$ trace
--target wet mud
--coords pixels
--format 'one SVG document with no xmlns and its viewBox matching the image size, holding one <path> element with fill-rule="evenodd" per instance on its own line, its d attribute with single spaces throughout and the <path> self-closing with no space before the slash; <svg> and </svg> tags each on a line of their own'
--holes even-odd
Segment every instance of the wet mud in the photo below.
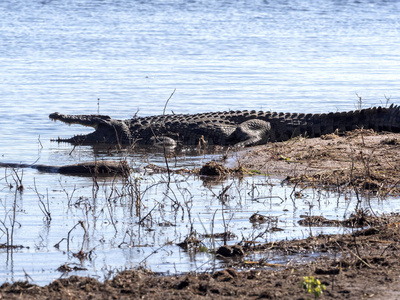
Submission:
<svg viewBox="0 0 400 300">
<path fill-rule="evenodd" d="M 239 250 L 244 252 L 241 259 L 232 260 L 227 268 L 213 273 L 189 274 L 178 276 L 162 276 L 143 269 L 133 270 L 121 272 L 112 279 L 103 283 L 91 278 L 73 276 L 65 279 L 59 279 L 44 287 L 40 287 L 27 282 L 5 283 L 0 287 L 0 296 L 4 299 L 81 299 L 126 299 L 130 298 L 161 299 L 217 299 L 313 299 L 313 295 L 308 293 L 303 287 L 304 277 L 312 276 L 320 281 L 325 288 L 320 299 L 397 299 L 400 295 L 399 277 L 400 273 L 400 215 L 390 214 L 374 218 L 374 226 L 361 230 L 339 235 L 325 235 L 311 236 L 306 239 L 290 241 L 284 241 L 255 245 L 242 245 Z M 300 259 L 284 265 L 266 263 L 263 259 L 252 261 L 244 259 L 250 252 L 258 252 L 267 255 L 272 253 L 276 254 L 296 256 Z M 236 246 L 232 251 L 239 251 Z M 311 255 L 318 258 L 311 259 Z"/>
</svg>

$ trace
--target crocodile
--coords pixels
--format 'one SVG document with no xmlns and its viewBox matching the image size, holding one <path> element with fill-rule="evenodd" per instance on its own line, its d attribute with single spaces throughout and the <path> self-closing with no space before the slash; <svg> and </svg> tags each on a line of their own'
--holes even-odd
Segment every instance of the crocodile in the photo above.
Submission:
<svg viewBox="0 0 400 300">
<path fill-rule="evenodd" d="M 74 164 L 62 166 L 53 166 L 38 164 L 9 163 L 0 163 L 0 167 L 7 168 L 12 168 L 16 169 L 23 168 L 31 168 L 36 169 L 41 172 L 54 173 L 58 173 L 66 175 L 83 175 L 98 176 L 96 175 L 105 176 L 117 176 L 127 177 L 130 173 L 131 169 L 126 161 L 111 161 L 102 160 L 96 161 L 85 162 Z"/>
<path fill-rule="evenodd" d="M 91 145 L 99 143 L 114 144 L 134 144 L 155 145 L 166 144 L 170 146 L 183 145 L 195 145 L 202 144 L 226 146 L 230 145 L 239 147 L 259 145 L 269 142 L 284 141 L 300 135 L 310 137 L 317 137 L 337 131 L 340 132 L 349 131 L 359 128 L 372 129 L 376 131 L 383 131 L 400 132 L 400 106 L 393 104 L 389 107 L 375 107 L 353 111 L 315 114 L 295 113 L 282 113 L 251 110 L 216 112 L 193 114 L 173 114 L 142 117 L 135 117 L 131 119 L 123 120 L 114 119 L 105 115 L 65 115 L 57 112 L 49 115 L 50 119 L 70 124 L 77 124 L 95 128 L 94 132 L 84 135 L 77 135 L 73 137 L 53 139 L 53 141 L 64 142 L 75 144 Z"/>
</svg>

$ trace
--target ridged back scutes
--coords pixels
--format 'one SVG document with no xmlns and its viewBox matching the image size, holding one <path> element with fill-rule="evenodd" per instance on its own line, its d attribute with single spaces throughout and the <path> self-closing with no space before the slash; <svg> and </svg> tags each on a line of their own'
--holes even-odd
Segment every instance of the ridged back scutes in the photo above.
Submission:
<svg viewBox="0 0 400 300">
<path fill-rule="evenodd" d="M 309 137 L 317 137 L 326 134 L 332 133 L 338 130 L 343 132 L 353 130 L 359 128 L 370 128 L 379 131 L 385 130 L 386 131 L 400 132 L 400 107 L 392 104 L 389 108 L 379 107 L 374 107 L 366 109 L 344 112 L 334 112 L 317 114 L 289 113 L 284 114 L 272 112 L 266 119 L 270 119 L 271 124 L 273 124 L 272 128 L 279 132 L 276 133 L 277 140 L 283 140 L 288 139 L 291 132 L 291 137 L 301 134 L 307 135 Z M 274 123 L 279 122 L 279 124 Z"/>
<path fill-rule="evenodd" d="M 234 130 L 235 126 L 252 119 L 259 119 L 271 123 L 271 140 L 286 140 L 294 136 L 301 134 L 311 137 L 316 137 L 334 132 L 335 130 L 346 131 L 353 130 L 357 128 L 369 128 L 379 131 L 385 130 L 388 131 L 400 132 L 400 107 L 392 104 L 390 107 L 375 107 L 359 110 L 344 112 L 335 112 L 316 114 L 293 112 L 295 113 L 269 112 L 251 110 L 214 112 L 194 114 L 173 114 L 145 117 L 138 117 L 130 120 L 130 127 L 131 131 L 138 132 L 147 128 L 152 128 L 148 132 L 154 132 L 154 130 L 176 132 L 182 135 L 192 135 L 210 132 L 211 136 L 215 130 L 215 137 L 219 134 L 225 134 Z"/>
</svg>

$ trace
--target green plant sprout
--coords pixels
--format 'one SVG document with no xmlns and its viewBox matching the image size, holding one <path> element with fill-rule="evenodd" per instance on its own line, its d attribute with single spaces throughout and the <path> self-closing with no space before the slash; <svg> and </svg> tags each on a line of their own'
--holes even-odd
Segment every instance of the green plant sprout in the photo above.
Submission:
<svg viewBox="0 0 400 300">
<path fill-rule="evenodd" d="M 326 289 L 325 285 L 321 284 L 320 280 L 317 279 L 312 276 L 305 276 L 304 278 L 303 276 L 303 281 L 301 282 L 301 286 L 310 294 L 314 294 L 315 299 L 316 299 L 321 296 L 324 290 L 326 290 Z"/>
</svg>

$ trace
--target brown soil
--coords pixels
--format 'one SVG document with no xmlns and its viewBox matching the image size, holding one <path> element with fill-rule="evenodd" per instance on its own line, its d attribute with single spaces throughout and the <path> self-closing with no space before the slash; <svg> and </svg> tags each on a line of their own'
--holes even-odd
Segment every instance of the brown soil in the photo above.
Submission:
<svg viewBox="0 0 400 300">
<path fill-rule="evenodd" d="M 344 135 L 332 134 L 317 138 L 308 139 L 299 137 L 285 142 L 274 143 L 247 149 L 240 153 L 238 161 L 242 167 L 252 170 L 256 170 L 266 174 L 284 175 L 287 182 L 306 186 L 332 188 L 338 191 L 351 188 L 358 192 L 362 191 L 373 192 L 380 196 L 399 195 L 400 181 L 399 175 L 400 167 L 400 134 L 386 133 L 377 133 L 372 130 L 361 129 L 345 133 Z"/>
<path fill-rule="evenodd" d="M 211 274 L 191 274 L 179 276 L 160 276 L 145 270 L 135 270 L 121 272 L 111 280 L 101 283 L 94 279 L 74 276 L 56 281 L 44 287 L 40 287 L 27 283 L 3 284 L 0 288 L 0 299 L 123 299 L 134 298 L 157 299 L 198 299 L 202 298 L 235 299 L 312 299 L 313 295 L 307 294 L 301 284 L 306 276 L 315 276 L 326 288 L 321 299 L 400 299 L 400 215 L 386 215 L 374 220 L 375 226 L 349 234 L 313 236 L 303 240 L 285 241 L 256 245 L 246 244 L 241 247 L 246 254 L 257 251 L 270 256 L 271 254 L 292 255 L 303 258 L 303 262 L 291 263 L 284 265 L 268 264 L 265 260 L 249 261 L 241 259 L 231 260 L 231 267 Z M 308 257 L 312 253 L 320 253 L 319 258 L 315 260 Z M 237 271 L 244 268 L 244 271 Z"/>
<path fill-rule="evenodd" d="M 161 276 L 145 270 L 122 271 L 111 280 L 102 283 L 94 279 L 74 276 L 64 279 L 57 280 L 44 287 L 19 282 L 13 284 L 5 283 L 0 286 L 0 299 L 130 299 L 134 298 L 157 299 L 197 299 L 201 298 L 220 299 L 313 299 L 314 295 L 307 293 L 302 284 L 305 276 L 313 276 L 327 287 L 320 299 L 400 299 L 400 216 L 396 214 L 373 216 L 365 211 L 358 211 L 348 220 L 340 222 L 317 218 L 304 219 L 304 225 L 310 228 L 315 225 L 338 226 L 348 226 L 347 234 L 310 236 L 308 239 L 255 244 L 250 241 L 231 247 L 225 247 L 216 254 L 221 259 L 227 252 L 236 258 L 224 258 L 229 267 L 211 274 L 190 274 L 178 276 Z M 241 165 L 250 169 L 255 169 L 264 173 L 286 175 L 288 181 L 296 184 L 323 185 L 330 187 L 349 188 L 359 191 L 371 191 L 381 195 L 398 194 L 400 162 L 398 160 L 400 148 L 398 135 L 393 134 L 379 135 L 371 131 L 359 130 L 342 136 L 332 135 L 317 139 L 299 139 L 257 147 L 245 151 L 240 160 Z M 267 258 L 275 255 L 282 255 L 294 259 L 285 265 L 269 264 Z M 255 252 L 264 253 L 266 258 L 255 261 L 244 260 L 247 255 Z M 368 229 L 356 230 L 356 227 L 367 225 Z M 256 215 L 255 220 L 259 222 L 263 220 L 261 215 Z"/>
</svg>

